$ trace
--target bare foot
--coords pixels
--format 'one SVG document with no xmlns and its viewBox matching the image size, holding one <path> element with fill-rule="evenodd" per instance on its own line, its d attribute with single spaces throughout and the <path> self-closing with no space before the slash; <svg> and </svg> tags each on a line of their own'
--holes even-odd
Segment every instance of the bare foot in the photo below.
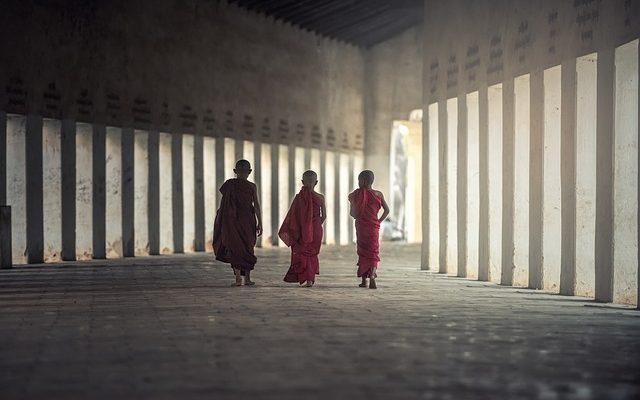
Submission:
<svg viewBox="0 0 640 400">
<path fill-rule="evenodd" d="M 314 283 L 312 282 L 308 282 L 307 280 L 307 283 L 303 286 L 306 287 L 312 287 Z"/>
<path fill-rule="evenodd" d="M 365 288 L 367 287 L 367 284 L 366 279 L 363 279 L 361 283 L 362 284 L 357 285 L 360 287 Z"/>
<path fill-rule="evenodd" d="M 255 282 L 250 280 L 245 280 L 244 284 L 246 285 L 244 286 L 251 286 L 255 285 Z"/>
<path fill-rule="evenodd" d="M 371 278 L 370 281 L 369 285 L 369 289 L 377 289 L 377 288 L 376 284 L 375 279 Z"/>
</svg>

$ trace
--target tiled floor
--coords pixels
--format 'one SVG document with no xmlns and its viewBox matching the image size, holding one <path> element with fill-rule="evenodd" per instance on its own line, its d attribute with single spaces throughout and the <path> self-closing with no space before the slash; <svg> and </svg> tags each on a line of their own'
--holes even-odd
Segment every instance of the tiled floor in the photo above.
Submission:
<svg viewBox="0 0 640 400">
<path fill-rule="evenodd" d="M 273 399 L 640 399 L 640 311 L 601 306 L 586 300 L 457 279 L 418 270 L 418 246 L 384 246 L 377 290 L 357 288 L 353 247 L 325 247 L 322 252 L 320 277 L 315 288 L 302 288 L 280 281 L 287 268 L 288 253 L 285 249 L 258 250 L 259 263 L 254 274 L 256 287 L 229 287 L 233 279 L 229 268 L 213 262 L 210 254 L 140 258 L 115 261 L 20 267 L 0 272 L 0 399 L 148 398 Z"/>
</svg>

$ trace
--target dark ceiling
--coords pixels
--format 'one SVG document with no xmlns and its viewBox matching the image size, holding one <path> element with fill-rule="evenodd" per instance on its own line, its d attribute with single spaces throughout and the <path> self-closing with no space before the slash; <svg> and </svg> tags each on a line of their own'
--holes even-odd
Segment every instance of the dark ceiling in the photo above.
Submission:
<svg viewBox="0 0 640 400">
<path fill-rule="evenodd" d="M 422 21 L 423 17 L 423 0 L 228 0 L 233 4 L 252 11 L 272 16 L 277 19 L 287 21 L 304 29 L 312 31 L 324 36 L 347 42 L 363 47 L 368 47 L 385 40 Z"/>
</svg>

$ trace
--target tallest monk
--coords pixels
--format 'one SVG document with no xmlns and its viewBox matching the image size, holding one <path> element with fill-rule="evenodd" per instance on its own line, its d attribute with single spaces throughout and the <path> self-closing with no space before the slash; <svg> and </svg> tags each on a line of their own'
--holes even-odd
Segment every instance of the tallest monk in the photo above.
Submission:
<svg viewBox="0 0 640 400">
<path fill-rule="evenodd" d="M 358 269 L 357 276 L 363 278 L 360 287 L 367 287 L 367 277 L 369 280 L 369 289 L 376 289 L 377 266 L 380 260 L 379 255 L 379 233 L 380 223 L 389 215 L 389 208 L 382 193 L 372 188 L 374 177 L 373 171 L 365 170 L 360 173 L 358 177 L 359 188 L 354 191 L 348 197 L 350 204 L 350 214 L 355 220 L 357 252 L 358 256 Z M 379 212 L 382 207 L 383 211 L 382 215 L 378 217 Z"/>
<path fill-rule="evenodd" d="M 237 178 L 228 180 L 219 188 L 222 195 L 220 206 L 217 212 L 214 224 L 213 249 L 217 260 L 230 264 L 234 272 L 236 286 L 242 286 L 242 276 L 244 276 L 244 285 L 254 285 L 250 275 L 257 261 L 254 252 L 257 236 L 262 235 L 262 215 L 256 185 L 246 180 L 252 171 L 250 163 L 246 160 L 238 160 L 234 170 Z"/>
</svg>

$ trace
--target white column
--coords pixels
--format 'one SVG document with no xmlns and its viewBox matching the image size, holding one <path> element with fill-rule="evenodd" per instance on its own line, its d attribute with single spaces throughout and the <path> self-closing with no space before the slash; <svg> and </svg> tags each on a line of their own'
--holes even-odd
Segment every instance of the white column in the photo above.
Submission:
<svg viewBox="0 0 640 400">
<path fill-rule="evenodd" d="M 148 140 L 148 132 L 144 131 L 134 130 L 134 229 L 134 250 L 136 256 L 149 255 L 149 242 L 148 215 L 149 203 L 148 199 L 149 171 Z"/>
<path fill-rule="evenodd" d="M 122 199 L 121 195 L 122 187 L 122 164 L 121 141 L 121 129 L 114 127 L 106 127 L 106 181 L 105 185 L 106 199 L 106 254 L 107 258 L 119 258 L 123 257 L 122 231 Z"/>
<path fill-rule="evenodd" d="M 302 183 L 302 176 L 305 170 L 304 159 L 304 155 L 305 149 L 301 147 L 296 146 L 295 149 L 295 180 L 294 180 L 296 185 L 293 189 L 295 194 L 300 190 Z"/>
<path fill-rule="evenodd" d="M 44 262 L 58 262 L 61 258 L 62 243 L 61 236 L 62 228 L 61 183 L 62 179 L 61 172 L 61 123 L 59 120 L 43 119 L 43 126 L 43 214 L 43 238 Z"/>
<path fill-rule="evenodd" d="M 209 252 L 213 251 L 212 243 L 214 222 L 217 205 L 216 204 L 216 194 L 218 187 L 216 180 L 215 165 L 215 138 L 211 137 L 204 137 L 203 142 L 203 167 L 205 214 L 205 249 Z"/>
<path fill-rule="evenodd" d="M 447 228 L 447 246 L 446 250 L 447 268 L 447 273 L 456 276 L 458 272 L 457 268 L 458 264 L 457 257 L 457 147 L 458 125 L 458 97 L 447 100 L 447 174 Z"/>
<path fill-rule="evenodd" d="M 408 122 L 409 132 L 407 136 L 407 184 L 405 198 L 405 224 L 407 235 L 407 241 L 410 243 L 420 243 L 422 240 L 422 208 L 421 204 L 423 179 L 422 174 L 422 123 L 414 122 Z"/>
<path fill-rule="evenodd" d="M 590 297 L 595 297 L 595 262 L 594 251 L 595 247 L 596 161 L 597 91 L 597 52 L 592 54 L 576 59 L 576 188 L 576 242 L 575 295 Z"/>
<path fill-rule="evenodd" d="M 561 245 L 562 241 L 561 228 L 561 181 L 560 177 L 561 159 L 561 66 L 555 66 L 544 71 L 544 167 L 543 179 L 544 183 L 543 196 L 543 289 L 559 292 L 561 264 Z"/>
<path fill-rule="evenodd" d="M 25 150 L 26 128 L 26 117 L 8 114 L 7 117 L 7 154 L 7 169 L 6 173 L 7 185 L 6 191 L 7 201 L 7 205 L 11 206 L 12 253 L 12 264 L 23 264 L 27 263 L 26 252 L 26 158 Z"/>
<path fill-rule="evenodd" d="M 439 144 L 438 103 L 434 103 L 428 106 L 429 120 L 429 186 L 430 199 L 429 200 L 429 233 L 430 237 L 429 262 L 429 269 L 435 271 L 439 269 L 439 210 L 439 161 L 438 152 Z"/>
<path fill-rule="evenodd" d="M 289 149 L 288 145 L 279 145 L 279 158 L 278 162 L 279 180 L 278 184 L 279 191 L 278 196 L 279 202 L 278 206 L 279 216 L 278 226 L 280 226 L 289 208 L 291 200 L 289 193 L 289 168 L 294 168 L 293 162 L 290 162 Z M 278 240 L 279 245 L 283 245 L 279 238 Z M 277 231 L 272 233 L 277 235 Z"/>
<path fill-rule="evenodd" d="M 76 123 L 76 191 L 75 195 L 76 201 L 76 236 L 75 243 L 77 260 L 88 260 L 92 258 L 93 254 L 93 157 L 93 132 L 91 124 L 81 123 Z"/>
<path fill-rule="evenodd" d="M 171 254 L 173 251 L 173 223 L 172 200 L 172 171 L 171 148 L 172 138 L 171 134 L 165 133 L 159 133 L 159 208 L 160 212 L 159 225 L 159 240 L 160 254 Z"/>
<path fill-rule="evenodd" d="M 351 192 L 358 188 L 358 176 L 360 172 L 364 169 L 364 157 L 361 151 L 354 154 L 354 166 L 353 177 L 354 187 L 350 188 L 349 192 Z M 353 230 L 354 228 L 354 234 L 353 239 L 355 244 L 356 239 L 355 230 L 355 221 L 349 215 L 349 223 L 354 225 Z M 319 159 L 318 162 L 319 165 Z M 347 211 L 348 213 L 348 208 Z"/>
<path fill-rule="evenodd" d="M 345 245 L 349 243 L 349 225 L 350 221 L 348 196 L 349 192 L 349 156 L 343 152 L 336 155 L 339 157 L 339 171 L 340 177 L 339 188 L 340 214 L 339 219 L 340 227 L 339 225 L 340 233 L 340 244 Z"/>
<path fill-rule="evenodd" d="M 261 200 L 263 224 L 263 238 L 262 243 L 263 247 L 269 247 L 272 242 L 270 238 L 278 232 L 272 232 L 271 221 L 271 198 L 272 194 L 271 179 L 272 162 L 271 157 L 271 144 L 262 143 L 261 146 L 261 164 L 260 168 L 262 168 L 261 181 Z"/>
<path fill-rule="evenodd" d="M 529 194 L 530 116 L 530 76 L 526 74 L 515 78 L 514 83 L 515 136 L 514 147 L 515 151 L 514 158 L 515 162 L 514 181 L 514 257 L 513 286 L 528 287 L 529 269 Z"/>
<path fill-rule="evenodd" d="M 250 141 L 245 140 L 243 144 L 243 158 L 251 164 L 253 171 L 249 179 L 251 181 L 255 183 L 255 171 L 257 167 L 255 164 L 255 160 L 254 143 Z"/>
<path fill-rule="evenodd" d="M 638 301 L 638 225 L 638 103 L 638 39 L 616 48 L 615 55 L 615 73 L 614 172 L 614 229 L 613 298 L 614 302 L 636 305 Z"/>
<path fill-rule="evenodd" d="M 191 134 L 184 134 L 182 137 L 182 148 L 183 204 L 183 220 L 184 227 L 183 244 L 185 253 L 195 251 L 195 181 L 194 136 Z"/>
<path fill-rule="evenodd" d="M 479 93 L 476 91 L 466 95 L 467 107 L 467 138 L 468 142 L 467 147 L 467 228 L 466 230 L 467 234 L 467 277 L 473 279 L 478 279 L 479 247 L 479 143 Z"/>
<path fill-rule="evenodd" d="M 500 283 L 501 278 L 502 240 L 502 143 L 503 137 L 502 130 L 503 126 L 502 101 L 502 83 L 488 87 L 488 145 L 489 149 L 488 160 L 489 202 L 489 281 Z"/>
<path fill-rule="evenodd" d="M 325 166 L 324 177 L 326 184 L 326 192 L 324 193 L 327 213 L 327 218 L 325 224 L 325 230 L 324 234 L 327 244 L 335 244 L 335 206 L 334 202 L 336 186 L 335 183 L 335 153 L 327 150 L 326 155 L 326 162 Z"/>
<path fill-rule="evenodd" d="M 231 178 L 235 178 L 235 174 L 233 171 L 235 168 L 235 163 L 239 160 L 236 160 L 235 153 L 235 140 L 231 138 L 224 138 L 224 161 L 225 181 Z M 225 182 L 220 182 L 219 184 L 220 186 Z"/>
</svg>

